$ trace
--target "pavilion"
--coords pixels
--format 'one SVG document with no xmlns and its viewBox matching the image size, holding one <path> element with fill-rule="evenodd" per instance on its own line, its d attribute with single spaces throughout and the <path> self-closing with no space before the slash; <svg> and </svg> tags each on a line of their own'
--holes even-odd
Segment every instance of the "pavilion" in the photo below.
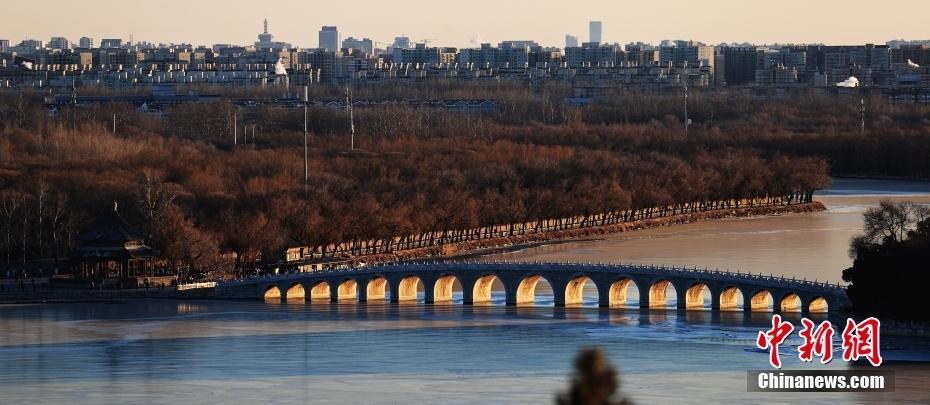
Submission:
<svg viewBox="0 0 930 405">
<path fill-rule="evenodd" d="M 143 285 L 146 279 L 159 276 L 157 271 L 163 261 L 159 259 L 160 252 L 152 247 L 148 236 L 124 220 L 118 212 L 118 206 L 114 202 L 113 207 L 86 232 L 80 235 L 78 248 L 73 252 L 71 260 L 72 274 L 76 280 L 99 282 L 106 284 L 115 284 L 122 288 L 135 288 Z"/>
</svg>

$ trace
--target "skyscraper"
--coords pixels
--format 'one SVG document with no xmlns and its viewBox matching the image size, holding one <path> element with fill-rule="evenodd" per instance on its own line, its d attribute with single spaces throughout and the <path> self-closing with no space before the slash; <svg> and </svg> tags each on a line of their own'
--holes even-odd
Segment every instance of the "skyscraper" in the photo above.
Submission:
<svg viewBox="0 0 930 405">
<path fill-rule="evenodd" d="M 340 36 L 336 26 L 323 26 L 319 33 L 319 48 L 332 52 L 339 51 L 341 42 Z"/>
<path fill-rule="evenodd" d="M 571 35 L 566 35 L 565 38 L 565 47 L 578 47 L 579 43 L 578 37 Z"/>
<path fill-rule="evenodd" d="M 589 42 L 601 44 L 602 40 L 602 21 L 591 21 L 589 25 Z"/>
</svg>

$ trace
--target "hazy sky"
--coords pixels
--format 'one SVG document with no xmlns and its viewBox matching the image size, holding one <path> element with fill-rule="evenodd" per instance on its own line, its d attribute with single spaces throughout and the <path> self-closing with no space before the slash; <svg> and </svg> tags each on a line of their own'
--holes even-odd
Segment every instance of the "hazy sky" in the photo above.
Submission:
<svg viewBox="0 0 930 405">
<path fill-rule="evenodd" d="M 930 1 L 926 0 L 782 0 L 768 1 L 746 0 L 663 0 L 659 2 L 639 0 L 473 0 L 455 1 L 433 0 L 361 0 L 339 1 L 330 0 L 224 1 L 163 0 L 147 1 L 105 0 L 71 1 L 54 0 L 50 1 L 11 1 L 1 6 L 0 39 L 9 39 L 16 43 L 25 38 L 48 40 L 52 36 L 64 36 L 75 42 L 81 36 L 128 39 L 131 33 L 136 41 L 163 42 L 189 42 L 195 44 L 231 43 L 250 44 L 261 31 L 262 20 L 267 17 L 276 39 L 304 47 L 316 47 L 320 25 L 337 25 L 343 36 L 368 37 L 387 46 L 395 36 L 406 35 L 415 41 L 432 38 L 434 44 L 465 46 L 482 42 L 496 43 L 502 40 L 535 39 L 544 45 L 563 46 L 565 34 L 573 34 L 586 41 L 588 20 L 603 20 L 605 42 L 657 42 L 663 39 L 690 39 L 714 44 L 722 42 L 859 44 L 868 42 L 883 43 L 890 39 L 930 39 Z"/>
</svg>

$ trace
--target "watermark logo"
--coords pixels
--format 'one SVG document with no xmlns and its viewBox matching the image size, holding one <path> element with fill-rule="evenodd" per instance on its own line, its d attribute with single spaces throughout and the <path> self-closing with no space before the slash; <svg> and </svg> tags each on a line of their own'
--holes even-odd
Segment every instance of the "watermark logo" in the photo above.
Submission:
<svg viewBox="0 0 930 405">
<path fill-rule="evenodd" d="M 773 368 L 781 368 L 781 362 L 779 356 L 779 348 L 795 328 L 790 322 L 783 322 L 780 315 L 774 315 L 772 319 L 772 328 L 768 331 L 760 331 L 757 338 L 757 347 L 764 350 L 768 349 L 770 353 L 769 360 Z"/>
<path fill-rule="evenodd" d="M 872 366 L 879 367 L 883 361 L 880 352 L 880 322 L 877 318 L 871 317 L 859 323 L 852 319 L 848 319 L 842 335 L 843 360 L 849 362 L 865 358 Z M 835 332 L 832 324 L 828 321 L 817 324 L 807 318 L 803 318 L 801 322 L 803 327 L 799 332 L 802 342 L 798 347 L 798 355 L 801 361 L 810 362 L 816 357 L 820 358 L 821 363 L 826 364 L 833 360 L 833 339 Z M 794 326 L 789 322 L 783 321 L 781 316 L 777 314 L 772 317 L 772 327 L 766 331 L 760 331 L 758 335 L 756 345 L 760 349 L 769 351 L 769 360 L 771 367 L 781 369 L 781 361 L 779 355 L 779 348 L 791 334 L 794 330 Z"/>
<path fill-rule="evenodd" d="M 833 344 L 832 339 L 834 335 L 834 330 L 830 321 L 825 321 L 815 327 L 815 323 L 805 317 L 802 321 L 803 328 L 800 333 L 803 342 L 798 348 L 800 361 L 811 362 L 815 356 L 821 357 L 821 364 L 826 364 L 833 360 Z"/>
<path fill-rule="evenodd" d="M 890 370 L 866 369 L 857 368 L 849 370 L 807 370 L 749 371 L 747 377 L 747 387 L 750 392 L 885 392 L 894 390 L 894 373 Z M 880 366 L 883 362 L 880 351 L 880 322 L 877 318 L 871 317 L 860 322 L 848 318 L 841 335 L 842 359 L 847 362 L 865 359 L 874 367 Z M 818 357 L 823 365 L 830 363 L 834 356 L 834 338 L 836 331 L 830 321 L 824 321 L 819 324 L 803 317 L 799 334 L 802 341 L 797 349 L 799 359 L 804 362 L 811 362 Z M 768 350 L 770 366 L 780 370 L 782 365 L 779 355 L 779 348 L 794 331 L 794 325 L 785 321 L 777 314 L 772 317 L 772 327 L 768 330 L 759 332 L 756 345 L 759 349 Z"/>
</svg>

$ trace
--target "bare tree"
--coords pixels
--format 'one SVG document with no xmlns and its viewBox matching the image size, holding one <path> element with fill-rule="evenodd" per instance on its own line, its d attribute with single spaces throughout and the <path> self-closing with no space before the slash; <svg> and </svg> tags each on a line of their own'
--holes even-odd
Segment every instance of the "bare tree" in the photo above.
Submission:
<svg viewBox="0 0 930 405">
<path fill-rule="evenodd" d="M 22 194 L 17 191 L 9 190 L 3 190 L 0 194 L 0 213 L 3 217 L 4 223 L 4 239 L 5 261 L 7 265 L 11 264 L 13 247 L 13 232 L 14 218 L 21 206 L 23 199 Z"/>
<path fill-rule="evenodd" d="M 62 242 L 66 238 L 66 234 L 70 226 L 68 219 L 68 215 L 70 211 L 68 196 L 63 193 L 59 192 L 54 194 L 50 202 L 49 215 L 54 252 L 54 257 L 57 265 L 63 249 Z"/>
<path fill-rule="evenodd" d="M 37 225 L 37 236 L 36 240 L 37 244 L 37 255 L 39 259 L 43 258 L 45 253 L 44 236 L 44 225 L 46 202 L 48 198 L 49 190 L 49 185 L 44 179 L 40 179 L 37 186 L 36 197 L 36 216 L 38 224 Z"/>
<path fill-rule="evenodd" d="M 908 201 L 900 201 L 882 200 L 877 207 L 870 208 L 864 214 L 864 234 L 853 239 L 850 248 L 850 257 L 856 257 L 858 251 L 862 248 L 887 241 L 900 242 L 906 238 L 908 232 L 916 228 L 918 224 L 930 217 L 930 207 Z"/>
<path fill-rule="evenodd" d="M 138 204 L 146 220 L 146 231 L 153 232 L 154 228 L 160 225 L 165 218 L 166 213 L 169 207 L 171 207 L 176 197 L 175 193 L 165 184 L 157 174 L 150 170 L 144 170 L 144 177 L 137 190 L 137 198 Z"/>
</svg>

